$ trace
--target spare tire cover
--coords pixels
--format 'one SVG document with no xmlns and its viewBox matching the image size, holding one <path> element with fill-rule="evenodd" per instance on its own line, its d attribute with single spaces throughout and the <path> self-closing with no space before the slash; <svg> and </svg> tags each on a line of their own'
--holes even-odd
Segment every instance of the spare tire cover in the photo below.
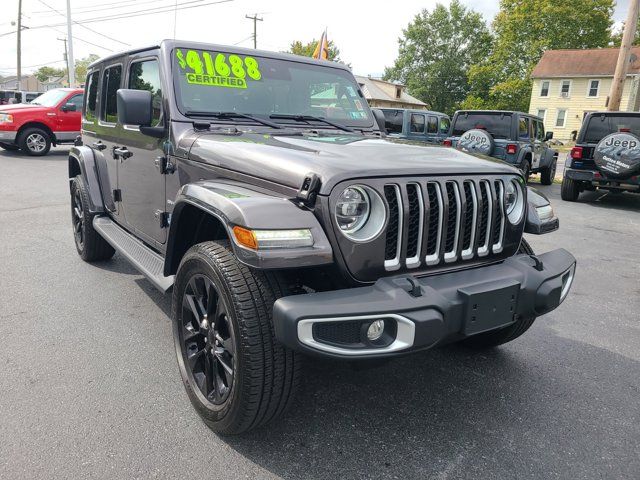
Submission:
<svg viewBox="0 0 640 480">
<path fill-rule="evenodd" d="M 486 155 L 490 155 L 493 151 L 494 143 L 492 136 L 484 130 L 478 129 L 472 129 L 465 132 L 458 141 L 456 147 L 460 150 L 466 151 L 472 153 L 477 153 Z"/>
<path fill-rule="evenodd" d="M 601 140 L 596 147 L 594 153 L 594 160 L 597 166 L 610 177 L 619 178 L 625 178 L 631 176 L 640 170 L 640 138 L 632 134 L 624 132 L 619 132 L 608 135 Z"/>
</svg>

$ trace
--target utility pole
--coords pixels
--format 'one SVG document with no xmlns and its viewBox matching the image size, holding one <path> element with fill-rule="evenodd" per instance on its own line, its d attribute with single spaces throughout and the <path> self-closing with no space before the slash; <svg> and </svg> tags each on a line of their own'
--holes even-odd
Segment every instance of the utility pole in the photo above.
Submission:
<svg viewBox="0 0 640 480">
<path fill-rule="evenodd" d="M 67 40 L 66 38 L 57 38 L 57 40 L 64 42 L 64 54 L 63 58 L 65 62 L 67 65 L 67 76 L 69 80 L 68 60 Z"/>
<path fill-rule="evenodd" d="M 22 0 L 18 0 L 18 7 L 17 30 L 17 89 L 20 90 L 22 89 L 21 81 L 22 83 L 21 60 L 21 36 L 22 24 L 21 20 L 22 4 Z"/>
<path fill-rule="evenodd" d="M 255 13 L 254 16 L 244 15 L 248 19 L 253 20 L 253 35 L 254 49 L 257 49 L 257 21 L 263 21 L 263 18 L 259 18 L 257 13 Z"/>
<path fill-rule="evenodd" d="M 67 0 L 67 33 L 68 45 L 67 56 L 68 76 L 69 86 L 75 86 L 75 69 L 73 53 L 73 45 L 72 28 L 71 11 L 70 0 Z"/>
<path fill-rule="evenodd" d="M 608 111 L 618 111 L 620 108 L 621 99 L 630 60 L 630 52 L 635 36 L 639 14 L 640 0 L 630 0 L 627 18 L 624 27 L 623 35 L 609 98 L 608 107 Z"/>
</svg>

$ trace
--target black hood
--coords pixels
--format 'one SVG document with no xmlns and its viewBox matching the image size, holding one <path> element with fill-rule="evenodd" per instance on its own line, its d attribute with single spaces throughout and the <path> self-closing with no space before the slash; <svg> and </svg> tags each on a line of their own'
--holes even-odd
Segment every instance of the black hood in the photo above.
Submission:
<svg viewBox="0 0 640 480">
<path fill-rule="evenodd" d="M 366 137 L 361 135 L 311 136 L 247 133 L 228 135 L 212 132 L 191 133 L 195 137 L 188 156 L 193 160 L 246 174 L 297 189 L 309 173 L 316 173 L 321 179 L 321 194 L 327 195 L 336 184 L 344 180 L 361 178 L 406 176 L 411 177 L 437 175 L 475 175 L 509 173 L 518 173 L 517 169 L 496 159 L 468 154 L 452 148 L 426 145 L 397 139 Z"/>
</svg>

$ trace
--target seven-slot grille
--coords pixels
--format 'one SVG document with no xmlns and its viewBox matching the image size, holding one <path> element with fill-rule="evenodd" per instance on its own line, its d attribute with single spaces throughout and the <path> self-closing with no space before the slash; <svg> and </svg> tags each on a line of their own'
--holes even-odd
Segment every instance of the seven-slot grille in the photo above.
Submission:
<svg viewBox="0 0 640 480">
<path fill-rule="evenodd" d="M 500 253 L 503 247 L 506 218 L 503 205 L 504 197 L 504 183 L 500 180 L 481 179 L 477 180 L 450 180 L 385 184 L 384 195 L 389 208 L 389 221 L 386 233 L 385 260 L 384 267 L 390 272 L 404 267 L 411 268 L 449 263 Z"/>
</svg>

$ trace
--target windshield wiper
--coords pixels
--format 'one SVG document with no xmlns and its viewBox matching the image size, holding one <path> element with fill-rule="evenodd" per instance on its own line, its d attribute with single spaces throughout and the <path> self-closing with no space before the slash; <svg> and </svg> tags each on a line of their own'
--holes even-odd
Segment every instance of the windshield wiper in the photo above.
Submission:
<svg viewBox="0 0 640 480">
<path fill-rule="evenodd" d="M 273 114 L 268 117 L 274 119 L 289 119 L 291 120 L 308 122 L 313 121 L 321 122 L 334 127 L 343 131 L 352 132 L 356 131 L 348 127 L 321 117 L 312 116 L 310 115 L 301 115 L 279 114 Z"/>
<path fill-rule="evenodd" d="M 254 121 L 255 122 L 272 128 L 279 129 L 283 128 L 282 126 L 273 122 L 263 119 L 256 117 L 252 115 L 235 112 L 217 112 L 195 111 L 188 111 L 184 114 L 188 116 L 201 117 L 210 117 L 222 119 L 242 118 Z"/>
</svg>

